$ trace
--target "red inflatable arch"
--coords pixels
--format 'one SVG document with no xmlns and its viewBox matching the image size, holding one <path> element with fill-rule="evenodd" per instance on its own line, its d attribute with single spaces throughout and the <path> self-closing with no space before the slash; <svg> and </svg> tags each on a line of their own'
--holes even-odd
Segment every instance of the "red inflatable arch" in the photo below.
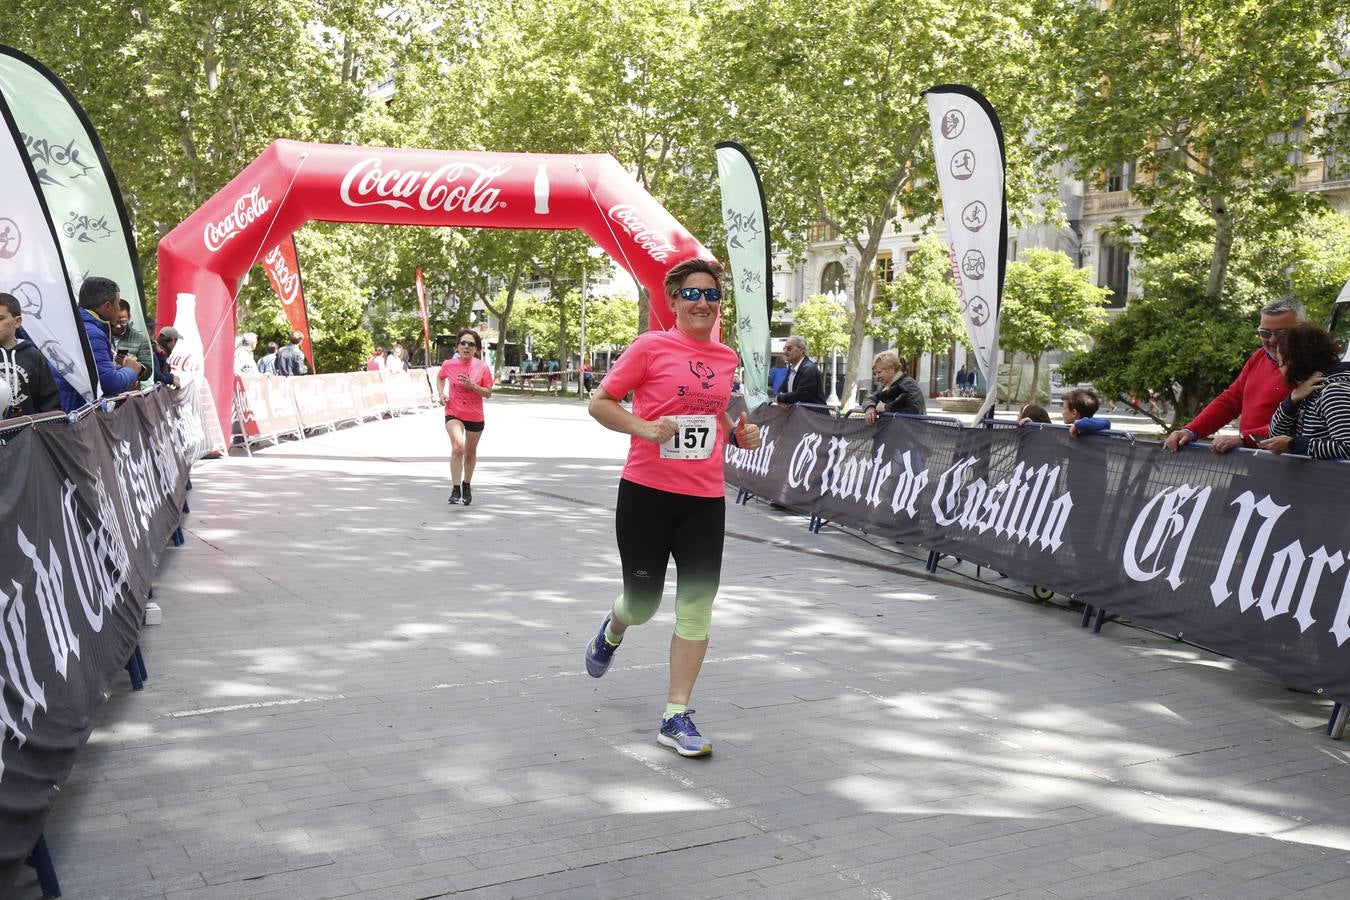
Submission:
<svg viewBox="0 0 1350 900">
<path fill-rule="evenodd" d="M 204 374 L 225 434 L 229 434 L 235 328 L 233 303 L 239 279 L 273 247 L 310 220 L 401 225 L 493 227 L 527 229 L 579 229 L 588 235 L 655 297 L 663 296 L 663 275 L 678 262 L 691 257 L 713 256 L 608 155 L 551 155 L 360 147 L 278 140 L 158 244 L 158 322 L 177 325 L 185 334 L 173 361 L 176 368 Z M 670 328 L 672 316 L 666 305 L 656 301 L 650 308 L 652 327 Z M 184 318 L 189 309 L 178 310 L 180 294 L 195 297 L 195 323 Z"/>
</svg>

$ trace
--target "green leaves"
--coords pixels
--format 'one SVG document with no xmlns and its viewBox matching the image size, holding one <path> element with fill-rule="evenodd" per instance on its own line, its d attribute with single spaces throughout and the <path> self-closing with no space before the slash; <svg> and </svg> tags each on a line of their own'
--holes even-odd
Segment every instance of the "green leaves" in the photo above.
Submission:
<svg viewBox="0 0 1350 900">
<path fill-rule="evenodd" d="M 874 309 L 875 315 L 870 333 L 899 347 L 903 356 L 946 351 L 955 341 L 970 346 L 955 289 L 952 284 L 950 264 L 946 247 L 941 238 L 931 235 L 918 243 L 916 251 L 909 257 L 908 269 L 883 288 Z"/>
<path fill-rule="evenodd" d="M 1036 358 L 1054 349 L 1076 349 L 1084 344 L 1091 328 L 1104 319 L 1103 307 L 1109 295 L 1109 290 L 1092 285 L 1090 270 L 1075 268 L 1069 257 L 1062 252 L 1035 248 L 1022 251 L 1021 260 L 1009 262 L 1006 273 L 999 337 L 1000 346 L 1012 353 L 1022 353 Z"/>
<path fill-rule="evenodd" d="M 845 346 L 849 339 L 848 324 L 849 318 L 845 309 L 838 302 L 820 294 L 807 298 L 794 309 L 793 333 L 805 338 L 811 355 L 820 358 L 834 348 Z"/>
</svg>

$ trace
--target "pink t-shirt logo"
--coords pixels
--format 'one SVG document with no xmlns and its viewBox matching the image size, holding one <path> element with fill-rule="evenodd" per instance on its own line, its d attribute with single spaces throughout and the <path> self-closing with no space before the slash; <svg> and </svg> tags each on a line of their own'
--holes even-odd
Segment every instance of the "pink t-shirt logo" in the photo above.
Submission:
<svg viewBox="0 0 1350 900">
<path fill-rule="evenodd" d="M 689 367 L 691 374 L 698 378 L 703 389 L 707 390 L 712 388 L 716 374 L 713 369 L 701 361 L 689 361 Z"/>
</svg>

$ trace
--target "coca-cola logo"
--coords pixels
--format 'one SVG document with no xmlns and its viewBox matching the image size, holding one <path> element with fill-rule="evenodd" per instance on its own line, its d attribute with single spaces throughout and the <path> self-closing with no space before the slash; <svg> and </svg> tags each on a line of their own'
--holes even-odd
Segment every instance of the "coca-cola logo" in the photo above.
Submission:
<svg viewBox="0 0 1350 900">
<path fill-rule="evenodd" d="M 181 372 L 188 375 L 200 374 L 204 367 L 204 361 L 202 355 L 189 349 L 185 352 L 176 352 L 170 355 L 168 362 L 170 369 L 175 372 Z"/>
<path fill-rule="evenodd" d="M 500 188 L 493 186 L 494 180 L 508 171 L 510 166 L 494 165 L 485 167 L 469 162 L 451 162 L 432 171 L 412 169 L 384 169 L 380 157 L 370 157 L 356 164 L 345 174 L 340 187 L 340 198 L 344 204 L 354 207 L 383 205 L 396 209 L 413 209 L 415 205 L 422 210 L 487 214 L 506 206 L 506 202 L 500 199 Z"/>
<path fill-rule="evenodd" d="M 214 252 L 220 249 L 223 245 L 265 214 L 271 207 L 271 201 L 261 193 L 260 186 L 255 185 L 250 191 L 236 201 L 232 210 L 218 222 L 208 223 L 203 232 L 204 243 L 208 250 Z"/>
<path fill-rule="evenodd" d="M 609 218 L 618 223 L 635 242 L 656 261 L 665 262 L 676 249 L 667 235 L 651 228 L 641 219 L 630 204 L 617 204 L 609 209 L 608 214 Z"/>
<path fill-rule="evenodd" d="M 283 304 L 288 306 L 294 303 L 299 296 L 300 286 L 300 280 L 299 273 L 292 270 L 279 245 L 270 251 L 264 259 L 264 263 L 273 281 L 274 285 Z"/>
</svg>

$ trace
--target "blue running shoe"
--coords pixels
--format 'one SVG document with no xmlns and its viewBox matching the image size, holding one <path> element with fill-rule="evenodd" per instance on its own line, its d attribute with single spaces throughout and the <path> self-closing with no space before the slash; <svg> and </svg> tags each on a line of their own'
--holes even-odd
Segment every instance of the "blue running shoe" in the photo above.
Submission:
<svg viewBox="0 0 1350 900">
<path fill-rule="evenodd" d="M 658 743 L 674 750 L 683 757 L 700 757 L 712 754 L 712 743 L 701 735 L 690 717 L 695 711 L 691 709 L 663 721 L 658 736 Z"/>
<path fill-rule="evenodd" d="M 607 614 L 597 634 L 588 645 L 585 652 L 585 663 L 587 672 L 591 677 L 598 678 L 604 675 L 611 663 L 618 646 L 611 646 L 605 638 L 605 632 L 612 616 Z"/>
</svg>

